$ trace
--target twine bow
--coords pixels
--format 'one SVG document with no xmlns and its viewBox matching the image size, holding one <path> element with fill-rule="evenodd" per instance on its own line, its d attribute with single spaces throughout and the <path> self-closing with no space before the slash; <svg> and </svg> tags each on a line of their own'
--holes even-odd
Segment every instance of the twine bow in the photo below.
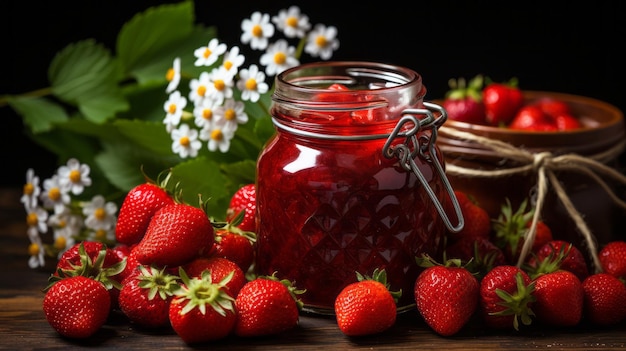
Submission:
<svg viewBox="0 0 626 351">
<path fill-rule="evenodd" d="M 483 170 L 462 167 L 452 164 L 446 164 L 446 173 L 454 175 L 493 178 L 533 172 L 537 174 L 537 188 L 535 208 L 531 224 L 525 238 L 518 261 L 516 266 L 521 267 L 530 249 L 535 238 L 537 225 L 548 189 L 551 185 L 571 218 L 584 238 L 596 271 L 601 271 L 601 265 L 599 261 L 597 244 L 594 236 L 589 229 L 582 216 L 576 209 L 554 172 L 565 171 L 575 172 L 586 175 L 600 185 L 613 201 L 616 204 L 626 210 L 626 203 L 617 196 L 606 182 L 602 179 L 601 175 L 611 178 L 626 186 L 626 177 L 614 169 L 603 164 L 620 155 L 626 147 L 626 140 L 622 140 L 612 147 L 604 152 L 585 157 L 573 153 L 560 155 L 555 155 L 549 152 L 534 153 L 502 141 L 488 138 L 442 125 L 439 129 L 440 134 L 446 134 L 456 138 L 475 142 L 494 151 L 496 155 L 519 162 L 520 166 L 503 169 Z"/>
</svg>

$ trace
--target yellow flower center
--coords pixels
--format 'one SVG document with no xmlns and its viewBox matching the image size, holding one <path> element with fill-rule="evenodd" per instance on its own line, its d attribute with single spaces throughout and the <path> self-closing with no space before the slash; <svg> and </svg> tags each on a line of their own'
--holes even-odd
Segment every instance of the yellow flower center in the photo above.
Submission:
<svg viewBox="0 0 626 351">
<path fill-rule="evenodd" d="M 106 230 L 102 229 L 99 229 L 95 231 L 95 236 L 96 240 L 103 242 L 106 241 L 106 234 L 107 234 Z"/>
<path fill-rule="evenodd" d="M 67 224 L 65 220 L 59 220 L 59 222 L 57 224 L 59 228 L 64 228 L 68 225 Z"/>
<path fill-rule="evenodd" d="M 60 251 L 64 250 L 66 247 L 67 243 L 67 239 L 63 236 L 59 236 L 55 239 L 54 244 L 54 248 Z"/>
<path fill-rule="evenodd" d="M 50 189 L 49 188 L 48 195 L 49 199 L 50 199 L 56 202 L 57 201 L 61 198 L 61 193 L 59 188 L 58 187 L 54 187 Z"/>
<path fill-rule="evenodd" d="M 256 25 L 252 28 L 252 32 L 251 30 L 253 36 L 259 38 L 257 37 L 261 37 L 263 33 L 262 27 L 260 25 Z"/>
<path fill-rule="evenodd" d="M 231 121 L 229 120 L 234 120 L 236 117 L 236 113 L 234 109 L 226 109 L 224 115 L 225 119 Z"/>
<path fill-rule="evenodd" d="M 36 213 L 35 212 L 31 212 L 27 214 L 26 221 L 28 225 L 29 226 L 36 226 L 38 223 L 38 217 Z"/>
<path fill-rule="evenodd" d="M 286 24 L 287 26 L 296 28 L 298 23 L 298 18 L 293 16 L 292 16 L 288 18 L 287 17 Z"/>
<path fill-rule="evenodd" d="M 31 195 L 34 193 L 34 187 L 32 183 L 26 183 L 23 188 L 23 194 L 30 196 Z"/>
<path fill-rule="evenodd" d="M 212 52 L 208 47 L 206 48 L 205 49 L 203 55 L 204 58 L 208 58 L 212 53 Z"/>
<path fill-rule="evenodd" d="M 286 59 L 286 55 L 282 52 L 277 52 L 274 56 L 274 62 L 279 65 L 283 65 L 285 63 Z"/>
<path fill-rule="evenodd" d="M 214 83 L 214 87 L 219 91 L 220 91 L 224 90 L 225 86 L 225 82 L 223 80 L 219 79 L 216 79 Z"/>
<path fill-rule="evenodd" d="M 40 248 L 38 244 L 36 243 L 31 243 L 28 248 L 28 252 L 30 256 L 36 256 L 39 254 Z"/>
<path fill-rule="evenodd" d="M 318 36 L 317 35 L 315 42 L 318 47 L 325 47 L 327 45 L 327 41 L 325 36 L 320 36 L 322 35 Z"/>
<path fill-rule="evenodd" d="M 105 219 L 106 215 L 106 211 L 102 208 L 96 208 L 94 212 L 94 217 L 100 221 Z"/>
<path fill-rule="evenodd" d="M 254 78 L 250 78 L 246 81 L 245 87 L 249 90 L 256 90 L 257 88 L 257 82 Z"/>
<path fill-rule="evenodd" d="M 69 178 L 71 182 L 76 183 L 78 183 L 81 179 L 81 174 L 79 170 L 71 170 L 69 174 Z"/>
<path fill-rule="evenodd" d="M 169 68 L 166 73 L 166 77 L 167 81 L 172 81 L 174 78 L 175 74 L 175 70 L 173 68 Z"/>
<path fill-rule="evenodd" d="M 185 146 L 183 147 L 188 147 L 190 145 L 190 141 L 188 137 L 186 136 L 182 136 L 179 140 L 180 145 Z"/>
<path fill-rule="evenodd" d="M 233 65 L 232 61 L 228 60 L 223 63 L 223 66 L 227 69 L 225 70 L 229 70 L 231 69 Z"/>
<path fill-rule="evenodd" d="M 177 105 L 173 103 L 169 105 L 168 110 L 168 111 L 170 114 L 174 114 L 177 110 Z"/>
<path fill-rule="evenodd" d="M 211 133 L 211 139 L 218 141 L 221 141 L 223 138 L 223 134 L 221 130 L 219 129 L 214 129 Z"/>
<path fill-rule="evenodd" d="M 213 113 L 212 109 L 206 108 L 208 109 L 203 109 L 202 116 L 205 120 L 211 120 L 213 115 Z"/>
<path fill-rule="evenodd" d="M 202 85 L 197 88 L 197 94 L 200 96 L 205 96 L 206 92 L 206 86 Z"/>
</svg>

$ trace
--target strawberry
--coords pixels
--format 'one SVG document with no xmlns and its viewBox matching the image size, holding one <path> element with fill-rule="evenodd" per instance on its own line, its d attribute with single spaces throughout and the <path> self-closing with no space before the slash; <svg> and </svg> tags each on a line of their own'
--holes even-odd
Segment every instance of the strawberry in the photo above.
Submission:
<svg viewBox="0 0 626 351">
<path fill-rule="evenodd" d="M 483 102 L 485 106 L 485 117 L 488 124 L 495 126 L 501 126 L 508 125 L 513 119 L 518 110 L 521 108 L 524 102 L 522 93 L 517 84 L 517 79 L 513 78 L 508 82 L 502 83 L 490 82 L 484 87 L 482 92 L 483 96 Z"/>
<path fill-rule="evenodd" d="M 173 298 L 173 292 L 179 288 L 177 281 L 178 277 L 168 274 L 162 269 L 160 270 L 154 267 L 140 265 L 135 273 L 123 281 L 123 286 L 120 291 L 119 298 L 119 307 L 123 314 L 133 323 L 142 327 L 155 328 L 169 326 L 169 306 L 170 302 Z"/>
<path fill-rule="evenodd" d="M 626 279 L 626 241 L 620 241 L 612 241 L 606 244 L 598 253 L 598 258 L 603 272 L 607 273 L 622 279 Z"/>
<path fill-rule="evenodd" d="M 238 316 L 234 330 L 235 335 L 242 337 L 249 337 L 279 334 L 295 327 L 299 321 L 299 312 L 303 306 L 297 295 L 304 292 L 296 289 L 289 280 L 279 280 L 275 274 L 271 276 L 260 276 L 246 283 L 241 289 L 235 300 L 235 304 Z"/>
<path fill-rule="evenodd" d="M 546 114 L 536 105 L 527 105 L 520 108 L 508 124 L 508 128 L 515 130 L 538 131 L 557 131 L 557 126 L 553 119 Z"/>
<path fill-rule="evenodd" d="M 211 254 L 213 256 L 226 258 L 236 263 L 244 272 L 248 271 L 254 261 L 255 253 L 253 244 L 256 240 L 256 235 L 252 232 L 247 232 L 241 231 L 238 227 L 228 226 L 228 225 L 222 229 L 217 229 L 215 232 L 215 242 Z"/>
<path fill-rule="evenodd" d="M 334 309 L 338 326 L 343 333 L 348 336 L 360 336 L 380 333 L 388 329 L 395 324 L 397 312 L 397 308 L 396 303 L 402 292 L 390 292 L 387 282 L 385 269 L 381 270 L 375 269 L 371 277 L 357 273 L 357 282 L 352 283 L 343 288 L 336 298 L 334 305 Z"/>
<path fill-rule="evenodd" d="M 485 124 L 485 108 L 482 99 L 482 94 L 483 76 L 477 75 L 466 85 L 465 78 L 459 78 L 458 80 L 450 79 L 449 84 L 450 89 L 446 94 L 442 106 L 447 113 L 449 119 L 462 122 L 476 124 Z"/>
<path fill-rule="evenodd" d="M 243 231 L 255 231 L 256 194 L 255 184 L 246 184 L 238 189 L 232 197 L 231 197 L 228 209 L 226 215 L 226 220 L 229 221 L 233 220 L 241 211 L 244 211 L 244 215 L 241 222 L 236 225 Z"/>
<path fill-rule="evenodd" d="M 539 275 L 534 281 L 535 285 L 533 309 L 537 321 L 546 325 L 567 327 L 576 325 L 580 322 L 582 318 L 584 294 L 582 284 L 576 275 L 569 271 L 563 270 L 558 270 L 553 272 Z"/>
<path fill-rule="evenodd" d="M 203 274 L 201 278 L 191 278 L 187 276 L 184 270 L 180 268 L 179 275 L 182 281 L 179 289 L 175 291 L 175 296 L 170 303 L 169 312 L 170 324 L 179 337 L 187 344 L 195 344 L 222 339 L 228 336 L 232 331 L 237 318 L 233 302 L 234 300 L 225 290 L 225 285 L 231 277 L 230 275 L 220 282 L 212 282 L 210 274 Z"/>
<path fill-rule="evenodd" d="M 567 270 L 573 273 L 582 281 L 589 275 L 588 268 L 584 256 L 581 251 L 572 244 L 563 240 L 553 240 L 546 243 L 540 248 L 535 253 L 528 261 L 529 270 L 532 270 L 531 277 L 546 272 L 550 272 L 559 269 Z"/>
<path fill-rule="evenodd" d="M 453 240 L 463 237 L 478 237 L 489 238 L 491 230 L 491 219 L 487 210 L 477 204 L 473 197 L 464 192 L 455 189 L 455 194 L 457 198 L 464 219 L 465 219 L 463 228 L 458 233 L 449 233 L 448 236 Z"/>
<path fill-rule="evenodd" d="M 232 278 L 225 284 L 225 289 L 232 297 L 236 297 L 240 290 L 247 281 L 244 271 L 234 262 L 226 258 L 220 257 L 200 257 L 184 265 L 183 268 L 189 277 L 196 278 L 201 278 L 203 272 L 206 271 L 210 272 L 212 282 L 213 281 L 221 281 L 229 275 L 232 274 Z"/>
<path fill-rule="evenodd" d="M 569 105 L 565 102 L 561 100 L 555 98 L 549 97 L 543 97 L 533 102 L 532 105 L 536 105 L 538 107 L 546 114 L 551 117 L 555 117 L 559 115 L 566 114 L 571 114 L 572 112 Z"/>
<path fill-rule="evenodd" d="M 607 273 L 598 273 L 588 276 L 582 283 L 584 297 L 583 314 L 587 321 L 597 325 L 611 325 L 616 324 L 626 319 L 626 286 L 619 278 Z"/>
<path fill-rule="evenodd" d="M 467 269 L 475 273 L 476 278 L 479 279 L 496 266 L 507 264 L 506 258 L 502 250 L 487 238 L 481 237 L 472 237 L 466 236 L 457 240 L 451 245 L 447 247 L 445 253 L 447 258 L 460 259 Z"/>
<path fill-rule="evenodd" d="M 580 120 L 570 114 L 560 114 L 553 118 L 554 122 L 556 126 L 557 130 L 562 131 L 577 129 L 582 127 Z"/>
<path fill-rule="evenodd" d="M 211 222 L 208 217 L 204 207 L 200 208 L 181 202 L 174 202 L 163 207 L 156 211 L 149 224 L 144 237 L 137 245 L 137 261 L 142 264 L 162 267 L 167 266 L 174 267 L 182 265 L 198 257 L 208 254 L 214 242 L 214 230 Z"/>
<path fill-rule="evenodd" d="M 155 212 L 162 207 L 173 202 L 173 198 L 166 188 L 167 182 L 171 173 L 168 173 L 164 181 L 157 183 L 145 176 L 146 182 L 138 185 L 133 188 L 126 194 L 119 211 L 115 229 L 116 238 L 117 242 L 128 245 L 132 245 L 138 243 L 144 236 L 150 221 Z"/>
<path fill-rule="evenodd" d="M 437 333 L 443 336 L 450 336 L 455 334 L 465 325 L 476 310 L 479 299 L 479 284 L 476 278 L 465 267 L 461 266 L 459 260 L 447 260 L 442 264 L 438 264 L 428 257 L 424 256 L 417 259 L 420 266 L 425 267 L 416 280 L 414 287 L 414 293 L 417 309 L 428 325 Z"/>
<path fill-rule="evenodd" d="M 111 307 L 111 299 L 106 287 L 100 282 L 86 276 L 74 276 L 65 278 L 55 282 L 46 291 L 43 302 L 43 309 L 46 320 L 60 335 L 70 338 L 87 338 L 96 333 L 105 323 L 109 315 Z"/>
<path fill-rule="evenodd" d="M 518 331 L 520 322 L 525 325 L 530 325 L 533 314 L 531 307 L 534 300 L 534 285 L 527 273 L 520 268 L 510 265 L 501 265 L 494 268 L 485 275 L 480 283 L 480 309 L 484 322 L 488 327 L 502 329 L 508 329 L 512 328 Z"/>
</svg>

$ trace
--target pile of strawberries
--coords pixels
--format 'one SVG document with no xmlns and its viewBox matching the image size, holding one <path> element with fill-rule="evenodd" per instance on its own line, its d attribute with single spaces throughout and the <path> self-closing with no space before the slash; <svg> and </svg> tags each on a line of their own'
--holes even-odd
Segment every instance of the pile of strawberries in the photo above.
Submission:
<svg viewBox="0 0 626 351">
<path fill-rule="evenodd" d="M 540 131 L 563 131 L 581 128 L 581 123 L 573 113 L 567 103 L 559 99 L 547 97 L 534 101 L 526 102 L 515 78 L 507 82 L 500 83 L 484 79 L 482 75 L 477 75 L 467 83 L 464 78 L 454 79 L 449 80 L 450 89 L 446 94 L 442 106 L 448 114 L 449 119 L 467 123 L 500 127 L 517 130 Z"/>
<path fill-rule="evenodd" d="M 252 231 L 256 206 L 254 184 L 245 185 L 234 194 L 224 222 L 213 221 L 206 211 L 201 198 L 196 207 L 179 201 L 180 196 L 166 190 L 167 179 L 160 183 L 148 180 L 128 193 L 120 209 L 116 230 L 117 246 L 108 247 L 101 243 L 88 241 L 78 243 L 62 255 L 46 289 L 43 308 L 47 321 L 60 335 L 71 338 L 87 338 L 97 332 L 107 321 L 111 313 L 122 313 L 136 326 L 144 328 L 171 327 L 186 344 L 198 344 L 231 336 L 250 337 L 279 334 L 298 325 L 302 304 L 298 296 L 304 292 L 277 274 L 270 276 L 254 276 L 253 271 L 255 235 Z M 549 226 L 539 222 L 532 251 L 523 267 L 516 266 L 533 213 L 524 203 L 514 210 L 508 202 L 502 206 L 501 216 L 493 220 L 468 194 L 456 191 L 466 224 L 460 233 L 448 233 L 442 257 L 416 257 L 416 262 L 424 268 L 411 292 L 393 291 L 387 283 L 384 266 L 372 272 L 355 272 L 356 279 L 337 296 L 334 307 L 338 327 L 347 336 L 359 336 L 381 333 L 393 326 L 397 315 L 396 302 L 402 293 L 413 293 L 417 311 L 436 333 L 447 337 L 456 333 L 478 313 L 487 327 L 519 330 L 521 326 L 536 323 L 552 326 L 573 326 L 585 319 L 594 324 L 603 325 L 618 323 L 626 319 L 626 242 L 616 241 L 604 246 L 600 254 L 602 273 L 590 273 L 581 252 L 571 243 L 553 239 Z"/>
</svg>

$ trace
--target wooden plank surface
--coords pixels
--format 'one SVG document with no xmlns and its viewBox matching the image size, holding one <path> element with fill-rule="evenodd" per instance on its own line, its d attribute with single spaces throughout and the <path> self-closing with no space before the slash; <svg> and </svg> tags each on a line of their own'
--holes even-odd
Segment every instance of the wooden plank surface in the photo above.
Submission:
<svg viewBox="0 0 626 351">
<path fill-rule="evenodd" d="M 431 350 L 540 349 L 562 350 L 567 349 L 594 350 L 621 348 L 626 347 L 626 322 L 612 327 L 597 327 L 582 325 L 575 328 L 543 328 L 536 326 L 518 332 L 485 330 L 479 321 L 473 320 L 459 333 L 451 337 L 442 337 L 431 331 L 415 310 L 400 315 L 395 326 L 383 334 L 359 338 L 347 338 L 339 330 L 333 317 L 302 315 L 298 327 L 279 336 L 246 339 L 233 336 L 220 341 L 198 346 L 215 350 L 251 350 L 260 349 L 283 350 L 315 350 L 319 349 L 336 350 L 364 349 L 375 350 Z M 91 338 L 79 341 L 62 338 L 49 326 L 42 311 L 43 290 L 51 270 L 33 270 L 28 267 L 26 250 L 28 245 L 23 209 L 19 201 L 20 189 L 0 189 L 0 271 L 2 275 L 0 282 L 0 349 L 13 350 L 31 349 L 46 350 L 86 347 L 101 349 L 147 349 L 170 350 L 191 349 L 169 328 L 158 330 L 143 330 L 132 325 L 120 313 L 113 313 L 105 326 Z"/>
</svg>

